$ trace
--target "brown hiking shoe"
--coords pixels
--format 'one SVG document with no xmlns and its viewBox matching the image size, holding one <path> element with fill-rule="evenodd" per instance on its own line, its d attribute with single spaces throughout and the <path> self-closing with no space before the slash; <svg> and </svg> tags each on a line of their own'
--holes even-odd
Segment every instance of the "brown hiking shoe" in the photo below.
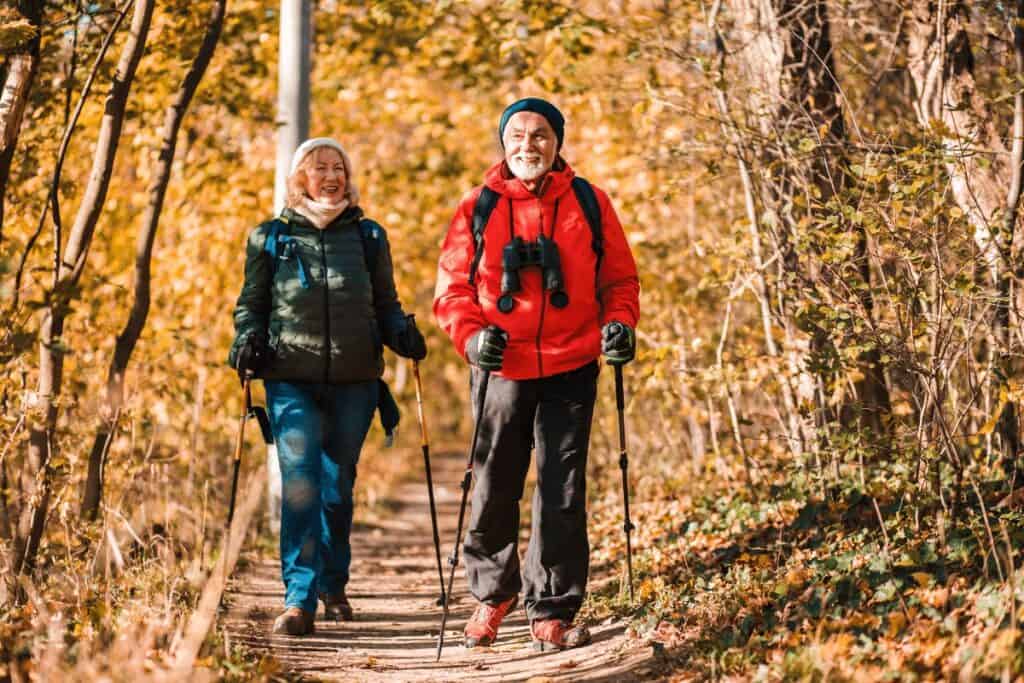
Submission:
<svg viewBox="0 0 1024 683">
<path fill-rule="evenodd" d="M 281 635 L 302 636 L 314 633 L 314 613 L 306 611 L 297 607 L 287 607 L 284 612 L 275 619 L 273 626 L 272 633 L 276 635 Z"/>
<path fill-rule="evenodd" d="M 324 613 L 326 618 L 336 621 L 354 621 L 354 613 L 352 607 L 347 597 L 343 587 L 339 592 L 332 594 L 323 593 L 319 594 L 319 598 L 324 604 Z"/>
<path fill-rule="evenodd" d="M 592 638 L 588 628 L 583 624 L 575 625 L 570 622 L 556 619 L 531 620 L 530 629 L 533 640 L 533 648 L 540 651 L 548 651 L 579 647 L 588 644 Z"/>
<path fill-rule="evenodd" d="M 464 630 L 464 645 L 468 648 L 489 646 L 495 642 L 500 624 L 509 611 L 515 606 L 517 598 L 513 597 L 496 605 L 489 605 L 485 603 L 480 603 L 467 623 Z"/>
</svg>

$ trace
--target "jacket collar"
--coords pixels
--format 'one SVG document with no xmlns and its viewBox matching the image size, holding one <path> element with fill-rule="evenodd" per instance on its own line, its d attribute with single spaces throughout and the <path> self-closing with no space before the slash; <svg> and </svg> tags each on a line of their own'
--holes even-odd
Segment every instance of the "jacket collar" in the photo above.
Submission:
<svg viewBox="0 0 1024 683">
<path fill-rule="evenodd" d="M 544 201 L 551 201 L 568 191 L 575 174 L 571 167 L 559 155 L 552 168 L 541 181 L 540 192 L 536 195 L 525 187 L 524 182 L 513 176 L 504 160 L 493 165 L 485 175 L 485 185 L 501 195 L 513 199 L 524 199 L 540 197 Z"/>
<path fill-rule="evenodd" d="M 364 215 L 362 209 L 357 206 L 350 206 L 343 211 L 337 218 L 324 228 L 326 230 L 331 229 L 344 224 L 358 222 Z M 315 230 L 317 230 L 316 226 L 306 217 L 290 208 L 284 208 L 280 215 L 287 222 L 292 225 L 296 225 Z"/>
</svg>

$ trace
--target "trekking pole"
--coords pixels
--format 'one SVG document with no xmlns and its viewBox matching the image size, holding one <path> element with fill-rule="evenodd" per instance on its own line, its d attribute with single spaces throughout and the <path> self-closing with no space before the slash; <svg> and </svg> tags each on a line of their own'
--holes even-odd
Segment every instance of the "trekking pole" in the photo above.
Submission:
<svg viewBox="0 0 1024 683">
<path fill-rule="evenodd" d="M 480 427 L 483 417 L 486 395 L 491 371 L 484 370 L 482 375 L 480 395 L 477 406 L 477 411 L 471 446 L 467 460 L 465 472 L 461 483 L 462 493 L 458 518 L 456 539 L 452 553 L 449 557 L 450 572 L 447 585 L 447 590 L 443 596 L 442 606 L 443 610 L 436 660 L 439 662 L 444 642 L 444 630 L 448 615 L 450 599 L 454 577 L 458 561 L 458 552 L 464 518 L 464 514 L 469 490 L 472 478 L 474 456 L 478 442 Z"/>
<path fill-rule="evenodd" d="M 621 471 L 624 509 L 624 529 L 626 537 L 627 563 L 627 573 L 630 604 L 633 602 L 633 581 L 631 539 L 631 531 L 635 528 L 631 522 L 629 508 L 628 456 L 627 452 L 624 413 L 625 408 L 623 370 L 623 365 L 614 365 L 615 385 L 620 449 L 619 466 Z"/>
<path fill-rule="evenodd" d="M 251 412 L 251 381 L 252 375 L 251 371 L 247 371 L 243 381 L 244 403 L 243 412 L 239 419 L 239 428 L 233 460 L 233 469 L 228 512 L 225 528 L 224 555 L 222 578 L 226 584 L 227 578 L 227 557 L 230 552 L 230 533 L 236 504 L 237 488 L 239 477 L 241 457 L 244 443 L 244 435 L 246 422 Z"/>
<path fill-rule="evenodd" d="M 229 535 L 235 509 L 241 458 L 244 441 L 245 424 L 252 411 L 251 386 L 252 373 L 247 370 L 243 385 L 243 389 L 245 401 L 244 411 L 239 419 L 239 427 L 233 461 L 233 470 L 228 513 L 225 532 Z"/>
<path fill-rule="evenodd" d="M 422 397 L 422 388 L 418 361 L 413 360 L 412 364 L 415 382 L 418 414 L 421 428 L 421 447 L 423 453 L 430 513 L 437 566 L 441 594 L 436 604 L 443 605 L 445 601 L 445 589 L 442 566 L 439 535 L 429 455 L 429 440 Z"/>
</svg>

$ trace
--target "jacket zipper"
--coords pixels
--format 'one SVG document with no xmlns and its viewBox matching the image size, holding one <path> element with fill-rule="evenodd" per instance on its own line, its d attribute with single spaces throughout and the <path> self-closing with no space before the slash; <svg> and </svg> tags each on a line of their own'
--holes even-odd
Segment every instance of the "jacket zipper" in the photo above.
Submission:
<svg viewBox="0 0 1024 683">
<path fill-rule="evenodd" d="M 324 302 L 323 306 L 324 310 L 324 328 L 325 332 L 324 339 L 325 352 L 324 379 L 325 384 L 329 383 L 331 359 L 331 343 L 330 326 L 329 303 L 329 291 L 328 276 L 324 230 L 320 229 L 319 233 L 321 253 L 321 261 L 324 285 Z"/>
<path fill-rule="evenodd" d="M 541 349 L 541 344 L 542 330 L 546 308 L 547 298 L 544 294 L 542 288 L 542 298 L 539 323 L 536 340 L 536 346 L 538 369 L 538 375 L 543 378 L 543 367 Z"/>
</svg>

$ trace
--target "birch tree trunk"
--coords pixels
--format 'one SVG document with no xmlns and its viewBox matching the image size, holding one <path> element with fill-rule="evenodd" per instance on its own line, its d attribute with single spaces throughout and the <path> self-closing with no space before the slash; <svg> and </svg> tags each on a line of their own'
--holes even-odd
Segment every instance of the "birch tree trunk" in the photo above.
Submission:
<svg viewBox="0 0 1024 683">
<path fill-rule="evenodd" d="M 32 568 L 43 533 L 51 493 L 50 465 L 55 449 L 54 437 L 62 379 L 63 343 L 61 338 L 70 300 L 85 266 L 91 241 L 104 204 L 116 155 L 130 88 L 143 53 L 155 0 L 136 0 L 130 30 L 122 50 L 101 120 L 91 172 L 62 257 L 55 263 L 54 284 L 51 301 L 41 326 L 38 386 L 31 407 L 32 424 L 30 428 L 28 450 L 21 478 L 22 504 L 12 546 L 12 560 L 9 565 L 17 575 Z"/>
<path fill-rule="evenodd" d="M 196 91 L 212 58 L 222 31 L 226 9 L 227 0 L 217 0 L 214 4 L 200 48 L 166 112 L 161 137 L 161 144 L 156 172 L 149 191 L 149 198 L 137 238 L 136 248 L 133 305 L 125 326 L 117 338 L 108 373 L 105 402 L 102 408 L 101 420 L 90 455 L 81 508 L 84 518 L 95 519 L 102 497 L 105 463 L 111 440 L 121 412 L 124 389 L 124 375 L 136 344 L 145 326 L 150 306 L 150 273 L 152 252 L 167 187 L 170 180 L 180 126 Z"/>
<path fill-rule="evenodd" d="M 36 33 L 22 48 L 11 53 L 6 59 L 2 93 L 0 93 L 0 242 L 3 238 L 4 213 L 6 189 L 28 98 L 35 79 L 40 55 L 43 0 L 21 0 L 18 4 L 18 9 L 35 29 Z"/>
</svg>

